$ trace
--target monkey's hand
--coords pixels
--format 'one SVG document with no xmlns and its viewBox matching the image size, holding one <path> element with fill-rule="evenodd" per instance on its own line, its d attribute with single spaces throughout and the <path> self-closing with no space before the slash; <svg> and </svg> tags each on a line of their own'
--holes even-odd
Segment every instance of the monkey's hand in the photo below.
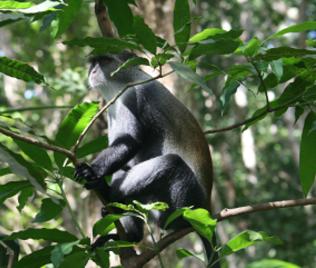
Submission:
<svg viewBox="0 0 316 268">
<path fill-rule="evenodd" d="M 96 189 L 100 188 L 101 185 L 99 184 L 103 183 L 103 179 L 98 177 L 94 171 L 91 166 L 85 163 L 82 163 L 77 166 L 76 165 L 75 174 L 75 180 L 80 182 L 83 178 L 85 180 L 85 184 L 84 185 L 87 190 Z"/>
</svg>

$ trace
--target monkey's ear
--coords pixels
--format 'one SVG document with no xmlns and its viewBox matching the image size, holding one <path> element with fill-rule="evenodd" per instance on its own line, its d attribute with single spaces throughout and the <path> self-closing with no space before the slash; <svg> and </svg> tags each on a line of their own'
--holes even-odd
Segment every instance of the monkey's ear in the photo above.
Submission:
<svg viewBox="0 0 316 268">
<path fill-rule="evenodd" d="M 137 56 L 136 54 L 128 51 L 125 51 L 119 54 L 117 54 L 117 57 L 123 62 L 127 61 L 128 59 L 133 58 Z"/>
</svg>

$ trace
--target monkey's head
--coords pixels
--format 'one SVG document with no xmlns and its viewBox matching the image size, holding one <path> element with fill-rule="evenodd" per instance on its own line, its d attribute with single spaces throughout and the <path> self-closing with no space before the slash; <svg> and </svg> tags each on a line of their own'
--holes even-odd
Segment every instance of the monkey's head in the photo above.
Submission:
<svg viewBox="0 0 316 268">
<path fill-rule="evenodd" d="M 128 80 L 128 76 L 129 70 L 122 70 L 114 75 L 112 73 L 122 64 L 128 59 L 136 55 L 126 52 L 122 52 L 124 53 L 114 55 L 110 54 L 99 56 L 97 56 L 90 58 L 90 66 L 88 75 L 88 79 L 89 85 L 93 88 L 103 87 L 107 85 L 111 81 L 115 81 L 115 80 L 123 82 Z"/>
</svg>

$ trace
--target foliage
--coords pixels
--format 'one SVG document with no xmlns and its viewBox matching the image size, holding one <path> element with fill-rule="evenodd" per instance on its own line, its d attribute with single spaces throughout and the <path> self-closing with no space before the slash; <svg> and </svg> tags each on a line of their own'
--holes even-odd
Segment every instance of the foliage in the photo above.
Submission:
<svg viewBox="0 0 316 268">
<path fill-rule="evenodd" d="M 130 4 L 135 2 L 126 0 L 118 1 L 104 0 L 103 4 L 108 8 L 109 15 L 119 34 L 118 38 L 78 36 L 67 33 L 86 4 L 84 1 L 70 0 L 65 4 L 61 1 L 46 1 L 36 4 L 29 2 L 5 1 L 0 2 L 1 26 L 7 27 L 19 21 L 42 24 L 43 35 L 53 29 L 52 38 L 60 38 L 65 46 L 71 50 L 78 51 L 82 54 L 118 53 L 128 49 L 146 55 L 146 58 L 136 57 L 122 64 L 113 74 L 132 66 L 146 65 L 159 70 L 168 63 L 180 77 L 188 81 L 201 92 L 206 91 L 208 95 L 214 96 L 220 118 L 227 116 L 233 108 L 232 100 L 240 86 L 244 86 L 249 92 L 256 91 L 257 99 L 264 100 L 249 108 L 251 116 L 242 126 L 244 130 L 266 118 L 276 123 L 290 108 L 295 110 L 295 122 L 301 118 L 305 121 L 301 137 L 299 171 L 302 191 L 306 196 L 311 190 L 316 176 L 316 156 L 314 148 L 316 144 L 316 89 L 315 76 L 316 60 L 313 42 L 307 42 L 308 48 L 294 47 L 284 40 L 289 33 L 299 33 L 316 30 L 316 22 L 310 21 L 292 25 L 267 36 L 257 35 L 245 41 L 242 37 L 243 30 L 238 28 L 230 30 L 212 27 L 191 35 L 192 17 L 188 0 L 175 1 L 173 26 L 174 44 L 156 35 L 140 16 L 134 16 Z M 84 267 L 89 259 L 95 262 L 101 267 L 108 267 L 109 251 L 117 253 L 120 248 L 131 247 L 135 245 L 124 241 L 109 242 L 103 247 L 95 251 L 91 250 L 91 241 L 82 231 L 75 217 L 71 218 L 79 234 L 74 235 L 66 231 L 55 228 L 45 228 L 48 221 L 59 218 L 64 209 L 70 209 L 69 202 L 64 192 L 64 178 L 73 179 L 73 164 L 59 152 L 48 152 L 36 143 L 27 143 L 16 137 L 1 137 L 0 156 L 1 164 L 0 175 L 12 175 L 14 179 L 0 186 L 0 198 L 1 204 L 18 194 L 19 212 L 22 213 L 28 199 L 33 196 L 40 204 L 32 224 L 38 223 L 44 228 L 25 228 L 2 238 L 1 241 L 32 239 L 41 241 L 42 248 L 26 255 L 16 262 L 15 267 L 38 267 L 52 262 L 55 267 L 66 267 L 75 263 L 79 267 Z M 68 112 L 54 136 L 42 135 L 35 130 L 32 137 L 69 150 L 75 145 L 84 130 L 98 110 L 98 104 L 82 102 Z M 142 204 L 136 201 L 131 205 L 117 204 L 110 204 L 120 209 L 122 213 L 108 215 L 93 225 L 93 236 L 108 234 L 115 227 L 114 223 L 125 215 L 132 215 L 143 220 L 152 234 L 151 226 L 148 222 L 151 210 L 167 210 L 167 205 L 163 203 Z M 51 78 L 23 61 L 6 57 L 0 57 L 0 72 L 12 77 L 53 90 Z M 167 226 L 179 217 L 184 219 L 202 236 L 210 241 L 216 226 L 216 220 L 212 219 L 208 211 L 202 209 L 180 208 L 173 213 L 166 222 Z M 279 242 L 279 240 L 263 232 L 248 231 L 239 233 L 221 247 L 216 248 L 222 258 L 263 241 Z M 107 137 L 101 137 L 91 142 L 87 142 L 77 150 L 77 158 L 87 157 L 103 149 L 107 144 Z M 20 119 L 0 114 L 0 128 L 24 134 L 24 129 L 18 125 Z M 252 263 L 247 267 L 297 267 L 296 265 L 273 259 L 265 259 Z M 205 64 L 206 59 L 221 58 L 235 58 L 237 63 L 228 67 Z M 196 254 L 184 249 L 179 249 L 176 254 L 180 259 L 193 256 L 204 262 Z M 218 92 L 211 85 L 217 78 L 225 81 Z M 14 125 L 7 123 L 2 117 L 13 120 Z M 269 92 L 274 92 L 275 100 L 269 99 Z M 53 92 L 57 97 L 64 93 Z M 56 79 L 55 84 L 62 85 Z M 77 96 L 78 103 L 81 96 Z"/>
</svg>

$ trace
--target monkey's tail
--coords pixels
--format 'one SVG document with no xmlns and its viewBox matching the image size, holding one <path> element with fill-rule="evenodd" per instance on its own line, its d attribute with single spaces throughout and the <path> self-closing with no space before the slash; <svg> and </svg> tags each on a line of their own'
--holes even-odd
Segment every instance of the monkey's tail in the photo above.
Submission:
<svg viewBox="0 0 316 268">
<path fill-rule="evenodd" d="M 208 266 L 206 267 L 219 268 L 221 267 L 219 260 L 219 256 L 218 253 L 214 251 L 214 249 L 212 245 L 213 244 L 215 247 L 216 243 L 216 237 L 214 233 L 212 240 L 212 244 L 209 241 L 205 238 L 201 236 L 200 237 L 204 246 L 205 251 L 208 262 Z"/>
</svg>

